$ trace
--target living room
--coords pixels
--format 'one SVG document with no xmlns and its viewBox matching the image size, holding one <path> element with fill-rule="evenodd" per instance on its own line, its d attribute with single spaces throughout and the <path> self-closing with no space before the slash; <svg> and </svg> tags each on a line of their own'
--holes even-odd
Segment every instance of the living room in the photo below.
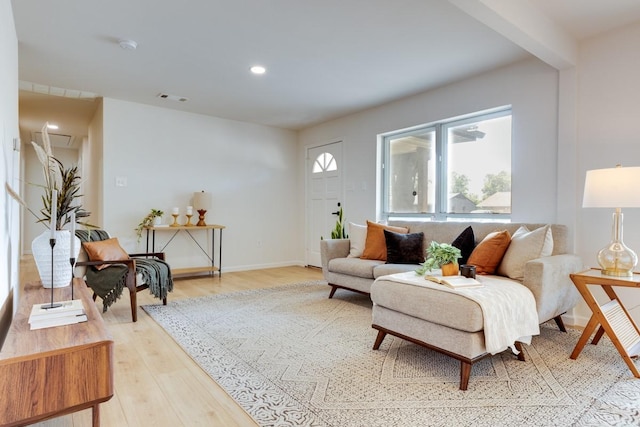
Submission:
<svg viewBox="0 0 640 427">
<path fill-rule="evenodd" d="M 531 55 L 517 62 L 482 72 L 472 77 L 297 130 L 245 122 L 138 103 L 105 96 L 89 128 L 85 170 L 92 176 L 87 209 L 93 212 L 92 220 L 119 238 L 128 249 L 140 248 L 133 230 L 141 217 L 151 208 L 186 207 L 193 192 L 205 189 L 215 195 L 211 221 L 225 225 L 223 262 L 226 273 L 306 264 L 305 193 L 305 160 L 308 148 L 342 140 L 346 167 L 343 203 L 348 221 L 360 223 L 377 217 L 378 160 L 379 134 L 504 105 L 513 106 L 513 156 L 512 222 L 554 222 L 570 227 L 574 252 L 582 258 L 586 267 L 596 265 L 595 253 L 611 238 L 611 211 L 604 209 L 582 209 L 582 194 L 586 170 L 616 166 L 637 166 L 639 155 L 635 119 L 640 111 L 636 101 L 640 88 L 635 82 L 640 70 L 635 52 L 640 39 L 640 23 L 636 20 L 575 42 L 573 64 L 550 65 L 552 54 L 541 59 Z M 19 137 L 18 120 L 19 42 L 14 24 L 11 3 L 3 1 L 0 26 L 5 29 L 0 39 L 2 65 L 0 72 L 3 177 L 14 185 L 20 182 L 20 151 L 14 148 L 14 139 Z M 16 215 L 8 216 L 0 234 L 2 260 L 0 300 L 5 308 L 19 286 L 19 261 L 24 252 L 20 244 L 20 224 Z M 632 248 L 640 248 L 640 211 L 627 208 L 625 218 L 625 243 Z M 582 302 L 565 317 L 568 324 L 584 326 L 590 313 Z M 640 296 L 630 291 L 622 295 L 634 319 L 640 320 Z M 115 178 L 125 176 L 129 185 L 124 189 L 113 185 Z M 3 187 L 2 210 L 8 213 L 11 202 Z M 176 264 L 188 261 L 176 253 Z"/>
</svg>

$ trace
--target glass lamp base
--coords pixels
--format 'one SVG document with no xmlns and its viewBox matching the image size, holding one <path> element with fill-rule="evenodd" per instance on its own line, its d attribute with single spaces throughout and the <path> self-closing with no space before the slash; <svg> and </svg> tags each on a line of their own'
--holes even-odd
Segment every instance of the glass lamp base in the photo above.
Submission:
<svg viewBox="0 0 640 427">
<path fill-rule="evenodd" d="M 637 255 L 623 243 L 614 241 L 604 248 L 599 251 L 597 258 L 599 264 L 602 270 L 602 274 L 611 276 L 624 277 L 629 277 L 633 275 L 633 271 L 638 261 Z"/>
</svg>

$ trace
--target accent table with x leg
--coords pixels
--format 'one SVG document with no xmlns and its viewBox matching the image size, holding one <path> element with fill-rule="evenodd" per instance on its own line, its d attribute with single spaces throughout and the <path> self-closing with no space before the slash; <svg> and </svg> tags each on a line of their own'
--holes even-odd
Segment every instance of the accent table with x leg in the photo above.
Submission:
<svg viewBox="0 0 640 427">
<path fill-rule="evenodd" d="M 600 269 L 591 269 L 582 272 L 570 275 L 572 281 L 593 313 L 571 355 L 570 359 L 576 359 L 595 330 L 599 327 L 592 341 L 593 346 L 597 344 L 604 333 L 609 337 L 631 371 L 636 378 L 640 378 L 640 373 L 632 358 L 636 358 L 640 353 L 640 330 L 633 320 L 615 292 L 613 288 L 617 286 L 622 287 L 631 287 L 640 288 L 640 273 L 635 273 L 630 277 L 620 277 L 603 275 Z M 600 286 L 611 300 L 604 304 L 599 304 L 590 289 L 588 285 Z"/>
</svg>

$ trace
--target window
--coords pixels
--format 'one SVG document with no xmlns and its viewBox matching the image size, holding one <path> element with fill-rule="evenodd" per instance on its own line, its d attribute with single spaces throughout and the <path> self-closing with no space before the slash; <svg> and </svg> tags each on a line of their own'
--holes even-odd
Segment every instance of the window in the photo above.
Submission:
<svg viewBox="0 0 640 427">
<path fill-rule="evenodd" d="M 426 217 L 443 220 L 459 217 L 508 218 L 511 212 L 511 109 L 503 109 L 421 126 L 408 130 L 395 132 L 383 136 L 383 211 L 386 217 Z"/>
<path fill-rule="evenodd" d="M 312 170 L 312 173 L 319 173 L 327 171 L 333 171 L 337 170 L 337 164 L 333 155 L 329 153 L 325 152 L 322 153 L 315 159 Z"/>
</svg>

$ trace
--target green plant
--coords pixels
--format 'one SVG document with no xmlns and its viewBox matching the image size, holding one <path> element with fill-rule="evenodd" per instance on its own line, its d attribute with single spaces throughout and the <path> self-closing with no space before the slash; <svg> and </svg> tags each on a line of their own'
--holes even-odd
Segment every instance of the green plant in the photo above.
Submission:
<svg viewBox="0 0 640 427">
<path fill-rule="evenodd" d="M 438 243 L 432 240 L 427 251 L 428 257 L 419 269 L 415 270 L 417 274 L 422 275 L 435 268 L 439 268 L 446 264 L 453 263 L 457 264 L 457 260 L 461 257 L 461 250 L 447 243 Z"/>
<path fill-rule="evenodd" d="M 83 195 L 79 194 L 81 181 L 77 166 L 67 168 L 53 155 L 47 128 L 49 123 L 45 123 L 42 130 L 43 147 L 34 142 L 32 143 L 42 167 L 45 180 L 45 185 L 32 184 L 43 188 L 45 193 L 41 196 L 43 207 L 39 210 L 40 216 L 31 210 L 15 191 L 6 184 L 5 186 L 11 196 L 23 206 L 36 218 L 37 222 L 48 226 L 51 221 L 52 190 L 57 190 L 56 230 L 61 230 L 71 219 L 71 213 L 75 211 L 76 222 L 91 227 L 88 223 L 79 220 L 90 216 L 90 212 L 84 210 L 80 204 L 75 202 Z"/>
<path fill-rule="evenodd" d="M 336 224 L 334 228 L 331 232 L 331 239 L 344 239 L 348 238 L 344 227 L 343 208 L 339 206 L 338 213 L 338 218 Z"/>
<path fill-rule="evenodd" d="M 165 213 L 161 210 L 155 209 L 151 209 L 149 213 L 144 217 L 135 230 L 139 242 L 141 238 L 143 229 L 152 225 L 156 217 L 160 217 Z"/>
</svg>

